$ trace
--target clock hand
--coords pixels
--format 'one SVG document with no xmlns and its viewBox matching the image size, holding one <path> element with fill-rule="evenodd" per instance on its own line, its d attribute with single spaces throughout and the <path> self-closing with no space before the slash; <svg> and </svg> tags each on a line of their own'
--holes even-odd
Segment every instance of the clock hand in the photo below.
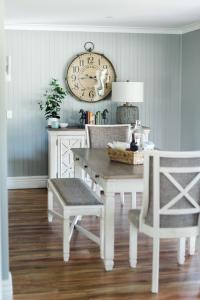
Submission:
<svg viewBox="0 0 200 300">
<path fill-rule="evenodd" d="M 96 80 L 96 76 L 91 76 L 87 75 L 84 77 L 80 77 L 80 79 L 92 79 Z"/>
</svg>

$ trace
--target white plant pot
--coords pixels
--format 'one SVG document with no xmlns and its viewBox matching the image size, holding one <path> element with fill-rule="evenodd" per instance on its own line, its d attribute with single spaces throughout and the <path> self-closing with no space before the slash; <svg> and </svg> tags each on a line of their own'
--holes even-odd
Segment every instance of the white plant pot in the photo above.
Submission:
<svg viewBox="0 0 200 300">
<path fill-rule="evenodd" d="M 52 123 L 54 123 L 55 124 L 55 122 L 58 122 L 58 125 L 59 125 L 59 119 L 58 118 L 50 118 L 47 120 L 47 124 L 49 127 L 52 127 Z M 59 127 L 59 126 L 58 127 Z"/>
</svg>

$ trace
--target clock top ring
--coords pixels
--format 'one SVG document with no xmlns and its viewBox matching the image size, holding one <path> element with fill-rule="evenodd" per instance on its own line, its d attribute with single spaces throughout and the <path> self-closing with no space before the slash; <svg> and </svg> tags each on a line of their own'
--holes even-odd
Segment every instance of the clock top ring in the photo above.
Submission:
<svg viewBox="0 0 200 300">
<path fill-rule="evenodd" d="M 68 66 L 67 70 L 66 79 L 66 83 L 69 91 L 76 99 L 88 102 L 94 102 L 102 100 L 106 98 L 110 94 L 112 87 L 112 82 L 116 80 L 116 75 L 115 70 L 112 64 L 109 59 L 100 53 L 93 52 L 88 50 L 88 52 L 81 53 L 74 57 Z"/>
<path fill-rule="evenodd" d="M 86 42 L 84 45 L 84 49 L 89 52 L 92 52 L 94 49 L 94 43 L 89 41 L 90 42 Z"/>
</svg>

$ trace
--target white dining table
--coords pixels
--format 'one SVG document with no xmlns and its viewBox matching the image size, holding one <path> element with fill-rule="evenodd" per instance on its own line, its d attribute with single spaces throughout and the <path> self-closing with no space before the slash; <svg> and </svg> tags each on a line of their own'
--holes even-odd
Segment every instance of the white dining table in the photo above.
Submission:
<svg viewBox="0 0 200 300">
<path fill-rule="evenodd" d="M 104 192 L 102 196 L 104 204 L 104 263 L 106 271 L 111 271 L 114 266 L 114 237 L 115 195 L 117 193 L 122 193 L 126 192 L 132 194 L 132 208 L 136 208 L 136 194 L 143 191 L 144 186 L 143 181 L 143 165 L 130 165 L 122 163 L 110 161 L 108 154 L 106 149 L 89 149 L 83 148 L 81 149 L 71 149 L 74 155 L 75 177 L 82 177 L 82 172 L 83 168 L 93 181 L 94 181 L 100 186 L 101 186 Z"/>
</svg>

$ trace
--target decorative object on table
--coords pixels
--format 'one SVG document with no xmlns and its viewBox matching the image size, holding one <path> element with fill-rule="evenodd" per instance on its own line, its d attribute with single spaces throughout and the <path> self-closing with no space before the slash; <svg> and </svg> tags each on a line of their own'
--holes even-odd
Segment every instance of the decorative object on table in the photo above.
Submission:
<svg viewBox="0 0 200 300">
<path fill-rule="evenodd" d="M 95 124 L 95 117 L 93 112 L 87 111 L 86 112 L 86 123 L 84 124 Z"/>
<path fill-rule="evenodd" d="M 61 123 L 59 124 L 60 128 L 64 128 L 68 127 L 68 123 Z"/>
<path fill-rule="evenodd" d="M 133 132 L 132 136 L 132 140 L 130 144 L 130 150 L 134 152 L 138 151 L 138 146 L 135 140 L 135 136 Z"/>
<path fill-rule="evenodd" d="M 103 124 L 107 124 L 108 119 L 107 116 L 108 112 L 109 113 L 107 109 L 104 109 L 103 113 L 102 111 L 102 116 Z"/>
<path fill-rule="evenodd" d="M 132 82 L 126 81 L 128 82 L 113 82 L 112 85 L 112 100 L 118 102 L 124 103 L 124 105 L 120 106 L 117 107 L 117 123 L 122 124 L 135 124 L 136 120 L 140 119 L 139 118 L 139 110 L 137 106 L 134 106 L 130 103 L 139 102 L 143 102 L 143 94 L 144 86 L 143 82 Z"/>
<path fill-rule="evenodd" d="M 91 42 L 86 42 L 84 46 L 86 52 L 80 53 L 74 57 L 69 64 L 67 69 L 66 80 L 67 87 L 71 95 L 75 97 L 76 99 L 88 102 L 94 102 L 105 99 L 110 93 L 112 88 L 112 82 L 116 80 L 116 75 L 115 70 L 111 62 L 107 57 L 100 53 L 93 52 L 94 48 L 94 44 Z"/>
<path fill-rule="evenodd" d="M 80 109 L 79 113 L 81 114 L 80 119 L 80 124 L 81 128 L 84 128 L 86 117 L 86 112 L 82 109 Z"/>
<path fill-rule="evenodd" d="M 45 111 L 45 117 L 48 121 L 48 126 L 52 126 L 53 128 L 57 128 L 59 127 L 59 123 L 60 115 L 59 116 L 60 110 L 60 106 L 63 100 L 67 94 L 67 91 L 62 88 L 59 83 L 56 79 L 52 79 L 47 90 L 46 91 L 44 95 L 45 101 L 41 101 L 38 103 L 40 107 L 40 109 Z"/>
<path fill-rule="evenodd" d="M 95 115 L 95 124 L 97 125 L 101 125 L 102 123 L 102 115 L 100 111 L 97 111 Z"/>
<path fill-rule="evenodd" d="M 133 130 L 133 133 L 135 141 L 138 147 L 138 150 L 142 150 L 143 148 L 144 140 L 143 142 L 143 137 L 144 133 L 143 129 L 141 125 L 141 121 L 140 120 L 136 120 L 135 126 Z"/>
<path fill-rule="evenodd" d="M 108 110 L 106 109 L 105 108 L 103 112 L 99 111 L 98 111 L 94 114 L 93 112 L 89 111 L 85 111 L 82 109 L 80 109 L 79 113 L 81 114 L 80 119 L 80 124 L 83 129 L 85 125 L 88 124 L 96 125 L 107 124 L 108 119 L 107 118 Z"/>
<path fill-rule="evenodd" d="M 148 143 L 149 141 L 149 136 L 151 129 L 150 131 L 150 127 L 144 126 L 142 126 L 143 132 L 143 139 L 144 143 Z"/>
<path fill-rule="evenodd" d="M 133 133 L 135 141 L 138 147 L 138 150 L 153 150 L 155 146 L 153 142 L 149 141 L 149 137 L 150 129 L 149 127 L 143 126 L 141 125 L 141 121 L 137 120 L 136 119 L 136 123 L 133 129 Z"/>
<path fill-rule="evenodd" d="M 81 108 L 79 112 L 81 115 L 80 120 L 80 124 L 83 129 L 85 125 L 86 124 L 95 124 L 95 117 L 94 113 L 89 111 L 85 111 L 82 109 Z"/>
<path fill-rule="evenodd" d="M 109 148 L 108 147 L 107 152 L 111 161 L 115 161 L 128 164 L 135 165 L 139 165 L 143 164 L 144 160 L 144 155 L 142 151 L 138 151 L 134 152 L 129 150 L 125 150 Z"/>
</svg>

